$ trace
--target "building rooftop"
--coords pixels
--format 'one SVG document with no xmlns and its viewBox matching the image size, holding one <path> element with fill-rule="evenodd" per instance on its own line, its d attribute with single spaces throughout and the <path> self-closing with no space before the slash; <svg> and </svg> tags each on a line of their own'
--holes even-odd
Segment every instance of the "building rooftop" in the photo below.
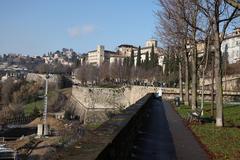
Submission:
<svg viewBox="0 0 240 160">
<path fill-rule="evenodd" d="M 117 47 L 119 48 L 123 47 L 134 48 L 138 48 L 132 45 L 126 44 L 122 44 Z"/>
<path fill-rule="evenodd" d="M 225 39 L 229 39 L 237 37 L 240 37 L 240 27 L 236 27 L 233 32 L 230 33 L 225 35 Z"/>
<path fill-rule="evenodd" d="M 224 40 L 230 39 L 233 38 L 240 37 L 240 34 L 236 34 L 230 33 L 232 34 L 228 34 L 226 35 Z"/>
<path fill-rule="evenodd" d="M 105 54 L 106 52 L 110 53 L 114 53 L 115 55 L 116 52 L 108 50 L 104 50 Z M 92 50 L 94 51 L 89 51 L 88 53 L 96 52 L 98 50 Z"/>
<path fill-rule="evenodd" d="M 117 54 L 110 54 L 110 57 L 121 57 L 125 58 L 126 56 L 121 55 Z"/>
<path fill-rule="evenodd" d="M 98 50 L 91 50 L 93 51 L 88 51 L 88 53 L 95 52 Z"/>
<path fill-rule="evenodd" d="M 116 54 L 116 52 L 108 50 L 105 50 L 105 54 L 107 52 L 112 54 Z"/>
</svg>

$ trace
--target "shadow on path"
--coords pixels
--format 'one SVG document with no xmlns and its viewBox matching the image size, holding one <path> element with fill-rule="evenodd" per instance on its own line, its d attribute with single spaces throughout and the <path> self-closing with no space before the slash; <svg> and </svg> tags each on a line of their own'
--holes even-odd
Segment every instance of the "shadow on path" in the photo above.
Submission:
<svg viewBox="0 0 240 160">
<path fill-rule="evenodd" d="M 177 159 L 182 160 L 208 160 L 209 158 L 208 154 L 207 154 L 197 141 L 190 130 L 185 126 L 181 118 L 180 117 L 169 103 L 165 102 L 163 102 L 163 106 L 166 112 L 165 112 L 169 126 L 170 130 L 171 131 L 175 147 L 175 148 Z"/>
<path fill-rule="evenodd" d="M 131 159 L 144 160 L 173 160 L 177 159 L 174 145 L 171 132 L 170 131 L 168 123 L 162 101 L 155 99 L 154 99 L 148 104 L 150 105 L 147 113 L 148 115 L 145 121 L 145 122 L 139 131 L 134 144 L 131 155 Z"/>
<path fill-rule="evenodd" d="M 134 142 L 135 142 L 131 153 L 131 159 L 142 160 L 177 160 L 175 159 L 184 160 L 205 160 L 209 159 L 208 155 L 202 148 L 195 138 L 191 132 L 184 124 L 182 120 L 179 116 L 174 110 L 171 105 L 166 102 L 157 99 L 153 99 L 149 104 L 147 113 L 147 117 L 144 124 L 138 132 Z"/>
</svg>

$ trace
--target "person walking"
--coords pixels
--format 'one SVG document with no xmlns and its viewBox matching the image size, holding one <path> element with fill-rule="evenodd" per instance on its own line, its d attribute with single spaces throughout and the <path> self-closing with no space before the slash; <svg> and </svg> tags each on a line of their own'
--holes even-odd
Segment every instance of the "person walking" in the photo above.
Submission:
<svg viewBox="0 0 240 160">
<path fill-rule="evenodd" d="M 156 92 L 155 95 L 156 98 L 161 100 L 162 98 L 162 88 L 160 87 L 158 91 L 157 90 L 157 94 Z"/>
<path fill-rule="evenodd" d="M 158 95 L 160 100 L 162 99 L 162 88 L 160 87 L 158 91 Z"/>
</svg>

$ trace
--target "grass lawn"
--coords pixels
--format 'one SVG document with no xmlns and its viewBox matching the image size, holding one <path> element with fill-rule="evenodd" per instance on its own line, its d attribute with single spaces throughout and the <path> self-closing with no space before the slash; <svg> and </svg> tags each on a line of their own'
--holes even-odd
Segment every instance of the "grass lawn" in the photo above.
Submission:
<svg viewBox="0 0 240 160">
<path fill-rule="evenodd" d="M 228 104 L 224 106 L 224 119 L 225 127 L 221 128 L 217 127 L 215 127 L 215 123 L 213 122 L 201 124 L 189 124 L 189 126 L 200 141 L 204 144 L 211 155 L 213 159 L 223 160 L 227 159 L 232 160 L 239 160 L 240 158 L 240 105 L 232 105 Z M 177 109 L 178 113 L 185 119 L 187 117 L 187 113 L 191 110 L 189 107 L 182 105 L 181 108 Z M 205 118 L 209 118 L 211 113 L 210 104 L 206 103 L 204 106 L 204 116 Z"/>
<path fill-rule="evenodd" d="M 24 108 L 24 112 L 26 116 L 28 116 L 32 113 L 34 108 L 37 107 L 38 108 L 40 112 L 44 112 L 43 111 L 44 106 L 43 108 L 44 102 L 44 100 L 38 100 L 38 101 L 26 104 Z"/>
<path fill-rule="evenodd" d="M 40 100 L 26 104 L 24 108 L 24 111 L 25 115 L 30 115 L 33 111 L 33 110 L 36 106 L 42 114 L 44 107 L 44 99 L 42 99 Z M 59 92 L 61 92 L 61 90 L 53 90 L 55 91 L 50 91 L 48 94 L 48 106 L 50 106 L 54 104 L 57 100 L 59 95 Z"/>
</svg>

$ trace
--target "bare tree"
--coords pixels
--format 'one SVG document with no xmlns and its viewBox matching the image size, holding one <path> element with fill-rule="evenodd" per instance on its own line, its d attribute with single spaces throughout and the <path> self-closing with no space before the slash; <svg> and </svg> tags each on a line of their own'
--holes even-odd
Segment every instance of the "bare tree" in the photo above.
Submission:
<svg viewBox="0 0 240 160">
<path fill-rule="evenodd" d="M 189 52 L 188 52 L 186 47 L 187 45 L 185 40 L 184 46 L 185 50 L 184 48 L 184 53 L 185 69 L 185 97 L 184 104 L 188 106 L 189 106 Z"/>
<path fill-rule="evenodd" d="M 198 24 L 199 18 L 199 10 L 194 3 L 188 2 L 188 4 L 186 0 L 177 0 L 177 4 L 180 5 L 182 10 L 183 10 L 183 14 L 179 14 L 179 15 L 188 25 L 189 31 L 188 29 L 189 37 L 188 42 L 188 46 L 191 50 L 191 74 L 192 78 L 191 97 L 191 106 L 192 110 L 195 110 L 197 107 L 197 78 L 198 80 L 197 73 L 198 56 L 197 51 L 197 34 L 198 30 L 197 30 L 199 23 Z"/>
<path fill-rule="evenodd" d="M 216 113 L 216 126 L 223 126 L 223 102 L 222 79 L 222 60 L 221 45 L 223 40 L 224 40 L 227 29 L 231 22 L 232 22 L 239 17 L 239 1 L 235 0 L 184 0 L 159 0 L 161 6 L 165 13 L 164 15 L 159 15 L 166 18 L 161 18 L 161 23 L 162 27 L 168 29 L 165 29 L 165 33 L 173 33 L 179 35 L 179 32 L 173 32 L 171 25 L 175 24 L 175 29 L 178 23 L 172 23 L 173 17 L 177 17 L 185 21 L 188 25 L 188 38 L 190 48 L 192 48 L 191 60 L 192 66 L 192 109 L 195 109 L 197 106 L 197 68 L 198 70 L 197 61 L 197 42 L 202 39 L 201 35 L 204 35 L 204 39 L 209 36 L 208 29 L 210 28 L 211 32 L 213 33 L 212 38 L 214 49 L 214 65 L 216 92 L 216 104 L 217 108 Z M 170 37 L 176 41 L 177 36 L 174 37 L 170 34 L 169 38 Z M 184 61 L 187 61 L 186 56 Z M 169 43 L 172 41 L 168 39 Z"/>
<path fill-rule="evenodd" d="M 110 77 L 109 70 L 110 72 L 109 67 L 109 63 L 105 62 L 99 67 L 99 78 L 100 82 L 108 82 L 110 79 Z"/>
<path fill-rule="evenodd" d="M 209 63 L 208 61 L 209 59 L 209 52 L 211 52 L 210 43 L 211 39 L 210 35 L 212 34 L 210 33 L 209 33 L 206 39 L 204 47 L 204 54 L 203 61 L 206 61 L 202 63 L 205 63 L 202 66 L 202 84 L 201 103 L 202 115 L 204 114 L 203 110 L 204 104 L 204 97 L 205 87 L 204 89 L 205 85 L 205 74 L 207 67 Z"/>
<path fill-rule="evenodd" d="M 87 71 L 87 81 L 91 83 L 93 86 L 93 84 L 97 84 L 99 81 L 99 68 L 97 66 L 89 65 L 88 64 Z"/>
<path fill-rule="evenodd" d="M 188 7 L 184 7 L 180 3 L 186 4 L 185 3 L 174 0 L 166 1 L 168 0 L 159 0 L 160 4 L 160 6 L 164 9 L 162 9 L 156 13 L 159 18 L 159 24 L 160 24 L 157 28 L 158 33 L 161 38 L 161 39 L 168 47 L 171 46 L 173 52 L 174 49 L 174 54 L 178 60 L 179 85 L 180 89 L 180 97 L 182 101 L 183 99 L 183 85 L 182 87 L 183 71 L 182 66 L 186 67 L 185 68 L 185 96 L 184 103 L 189 106 L 189 48 L 187 48 L 187 41 L 188 43 L 190 38 L 189 29 L 189 25 L 184 21 L 182 17 L 186 16 L 187 14 L 183 12 L 187 12 L 183 9 Z"/>
<path fill-rule="evenodd" d="M 214 70 L 215 68 L 216 94 L 216 104 L 217 108 L 216 113 L 216 126 L 222 127 L 224 125 L 223 122 L 223 101 L 222 80 L 222 59 L 221 46 L 223 39 L 224 41 L 226 31 L 229 25 L 235 18 L 239 17 L 239 14 L 237 9 L 232 8 L 227 4 L 220 0 L 217 1 L 213 0 L 201 1 L 191 0 L 194 5 L 201 11 L 201 15 L 205 18 L 207 22 L 210 26 L 213 33 L 213 42 L 215 57 L 215 63 Z M 196 29 L 203 32 L 205 31 L 201 28 L 203 26 L 197 27 L 199 26 L 192 26 Z"/>
<path fill-rule="evenodd" d="M 82 65 L 78 68 L 76 72 L 77 72 L 76 77 L 79 81 L 81 81 L 82 86 L 83 85 L 86 85 L 87 81 L 87 66 L 88 65 L 84 64 Z"/>
<path fill-rule="evenodd" d="M 223 100 L 222 79 L 222 59 L 221 46 L 223 39 L 224 41 L 226 31 L 229 25 L 235 18 L 239 17 L 239 14 L 237 9 L 232 8 L 228 5 L 222 1 L 217 1 L 211 2 L 209 0 L 207 4 L 203 4 L 203 2 L 200 6 L 202 11 L 206 16 L 212 24 L 212 28 L 214 35 L 213 34 L 214 41 L 215 61 L 215 71 L 216 91 L 216 126 L 220 127 L 224 126 L 223 115 Z"/>
<path fill-rule="evenodd" d="M 15 83 L 13 78 L 9 77 L 11 78 L 9 78 L 3 83 L 1 91 L 2 103 L 5 105 L 7 105 L 11 103 L 12 101 L 12 96 L 13 92 L 17 90 L 19 88 L 20 84 L 20 82 L 17 82 Z"/>
<path fill-rule="evenodd" d="M 225 0 L 225 2 L 226 2 L 231 5 L 231 6 L 236 8 L 239 9 L 240 9 L 240 4 L 239 0 Z"/>
</svg>

